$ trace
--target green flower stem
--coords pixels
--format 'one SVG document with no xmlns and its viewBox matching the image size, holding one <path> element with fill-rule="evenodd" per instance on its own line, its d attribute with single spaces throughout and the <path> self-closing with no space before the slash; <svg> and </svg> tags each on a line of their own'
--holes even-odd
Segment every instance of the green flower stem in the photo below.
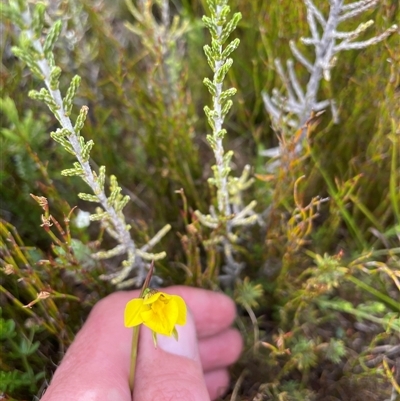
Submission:
<svg viewBox="0 0 400 401">
<path fill-rule="evenodd" d="M 133 327 L 132 345 L 131 350 L 130 375 L 129 373 L 129 384 L 131 392 L 133 393 L 136 368 L 137 357 L 138 347 L 139 334 L 140 330 L 140 325 Z"/>
<path fill-rule="evenodd" d="M 138 349 L 139 335 L 140 329 L 140 325 L 133 327 L 132 345 L 131 350 L 130 372 L 129 377 L 129 384 L 131 392 L 133 393 L 136 368 Z M 143 285 L 141 290 L 140 297 L 141 298 L 148 287 L 154 270 L 154 261 L 150 264 L 150 268 Z"/>
</svg>

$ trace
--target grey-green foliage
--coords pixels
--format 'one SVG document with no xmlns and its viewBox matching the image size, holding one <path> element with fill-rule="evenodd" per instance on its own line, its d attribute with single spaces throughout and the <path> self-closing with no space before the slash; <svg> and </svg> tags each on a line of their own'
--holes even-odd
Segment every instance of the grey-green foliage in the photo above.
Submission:
<svg viewBox="0 0 400 401">
<path fill-rule="evenodd" d="M 236 277 L 244 266 L 235 260 L 233 244 L 240 242 L 240 236 L 234 233 L 233 228 L 239 226 L 245 226 L 253 224 L 257 221 L 258 217 L 254 211 L 255 201 L 250 202 L 247 206 L 243 206 L 242 192 L 252 184 L 253 180 L 249 178 L 250 172 L 250 167 L 246 166 L 240 178 L 235 178 L 230 175 L 231 170 L 230 165 L 233 155 L 232 151 L 224 152 L 223 141 L 227 131 L 222 127 L 226 116 L 233 104 L 231 98 L 236 92 L 236 88 L 223 89 L 223 84 L 227 74 L 234 61 L 229 56 L 239 45 L 239 39 L 226 43 L 230 35 L 236 28 L 241 18 L 241 13 L 236 13 L 229 19 L 230 9 L 227 0 L 209 0 L 208 4 L 211 16 L 204 16 L 203 21 L 211 35 L 211 45 L 204 46 L 204 51 L 209 65 L 213 73 L 213 79 L 205 78 L 204 83 L 212 97 L 212 107 L 205 106 L 204 111 L 208 122 L 212 130 L 212 134 L 207 135 L 207 140 L 215 154 L 216 163 L 212 168 L 214 176 L 209 178 L 209 184 L 217 187 L 217 198 L 218 210 L 211 206 L 209 214 L 205 215 L 199 211 L 195 212 L 201 223 L 206 226 L 215 230 L 223 228 L 223 234 L 216 235 L 210 243 L 222 245 L 225 261 L 224 272 L 231 278 Z"/>
<path fill-rule="evenodd" d="M 311 37 L 301 39 L 301 43 L 314 48 L 314 59 L 310 60 L 299 50 L 294 41 L 290 41 L 290 47 L 293 55 L 297 62 L 303 66 L 309 75 L 306 83 L 302 84 L 298 76 L 293 60 L 288 59 L 286 72 L 279 58 L 275 59 L 276 70 L 282 82 L 285 94 L 274 88 L 271 97 L 266 91 L 262 94 L 265 107 L 276 130 L 285 131 L 288 127 L 293 130 L 303 129 L 305 135 L 304 125 L 310 117 L 312 112 L 319 112 L 329 107 L 331 108 L 333 120 L 337 123 L 339 118 L 334 99 L 320 99 L 320 88 L 323 79 L 329 83 L 331 76 L 331 71 L 337 63 L 337 59 L 340 52 L 356 49 L 361 49 L 379 43 L 398 30 L 398 26 L 394 25 L 380 34 L 366 40 L 355 41 L 369 28 L 375 23 L 371 20 L 361 24 L 354 30 L 346 32 L 338 27 L 350 19 L 354 18 L 378 5 L 380 0 L 365 0 L 349 2 L 345 4 L 343 0 L 330 0 L 329 5 L 329 11 L 326 16 L 311 0 L 303 0 L 307 11 L 307 20 L 310 30 Z M 262 153 L 267 156 L 273 156 L 279 154 L 278 149 L 269 149 Z"/>
<path fill-rule="evenodd" d="M 82 106 L 74 125 L 70 118 L 74 102 L 79 86 L 81 77 L 74 76 L 64 97 L 58 88 L 61 70 L 55 63 L 53 48 L 62 31 L 62 21 L 56 21 L 50 28 L 46 36 L 42 39 L 41 34 L 44 27 L 44 19 L 45 9 L 41 3 L 36 4 L 31 15 L 30 9 L 21 2 L 15 0 L 11 0 L 8 5 L 3 5 L 2 13 L 21 29 L 18 46 L 12 48 L 13 53 L 24 62 L 34 74 L 44 82 L 46 88 L 30 91 L 29 96 L 45 103 L 62 127 L 49 135 L 77 159 L 72 168 L 63 169 L 62 176 L 80 176 L 92 190 L 94 194 L 79 193 L 78 197 L 93 202 L 97 202 L 101 205 L 92 217 L 92 221 L 99 220 L 104 229 L 120 244 L 111 250 L 98 252 L 92 256 L 99 259 L 109 258 L 118 255 L 126 255 L 121 271 L 103 276 L 102 278 L 120 286 L 131 284 L 136 279 L 137 284 L 141 283 L 144 279 L 148 265 L 148 261 L 165 257 L 165 252 L 154 254 L 148 252 L 170 228 L 169 224 L 165 227 L 152 239 L 139 250 L 129 232 L 130 226 L 126 224 L 124 215 L 122 211 L 129 200 L 129 196 L 123 196 L 116 177 L 111 176 L 111 183 L 107 197 L 105 186 L 105 167 L 101 166 L 98 173 L 91 169 L 89 161 L 94 144 L 93 140 L 86 141 L 81 134 L 89 110 L 87 106 Z M 132 271 L 136 271 L 136 278 L 123 282 Z"/>
</svg>

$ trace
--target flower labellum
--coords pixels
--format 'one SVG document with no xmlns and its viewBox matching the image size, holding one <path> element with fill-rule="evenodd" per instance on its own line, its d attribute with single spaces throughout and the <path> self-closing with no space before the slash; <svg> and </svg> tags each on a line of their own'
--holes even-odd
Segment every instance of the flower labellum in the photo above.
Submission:
<svg viewBox="0 0 400 401">
<path fill-rule="evenodd" d="M 156 335 L 160 334 L 168 336 L 173 336 L 178 341 L 178 334 L 174 325 L 184 325 L 186 321 L 187 308 L 185 302 L 180 296 L 167 294 L 153 289 L 147 288 L 144 293 L 142 298 L 133 299 L 127 303 L 124 313 L 124 321 L 125 327 L 132 327 L 143 324 L 152 330 L 153 334 L 153 340 L 156 347 L 157 343 Z"/>
</svg>

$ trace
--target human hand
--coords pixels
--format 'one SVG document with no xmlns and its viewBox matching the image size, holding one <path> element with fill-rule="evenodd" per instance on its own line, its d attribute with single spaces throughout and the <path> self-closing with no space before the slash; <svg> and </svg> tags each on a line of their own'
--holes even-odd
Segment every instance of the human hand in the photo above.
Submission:
<svg viewBox="0 0 400 401">
<path fill-rule="evenodd" d="M 221 396 L 228 387 L 229 381 L 227 367 L 237 359 L 242 349 L 242 340 L 237 330 L 230 328 L 235 316 L 235 305 L 226 295 L 195 288 L 178 286 L 163 289 L 163 292 L 179 295 L 186 301 L 189 311 L 186 326 L 176 326 L 180 339 L 158 335 L 158 347 L 155 349 L 150 329 L 141 327 L 133 400 L 138 401 L 162 401 L 166 400 L 183 401 L 206 401 Z M 63 359 L 41 401 L 132 401 L 132 396 L 128 382 L 130 361 L 132 330 L 124 327 L 123 316 L 125 306 L 128 301 L 139 296 L 139 291 L 113 293 L 97 303 Z"/>
</svg>

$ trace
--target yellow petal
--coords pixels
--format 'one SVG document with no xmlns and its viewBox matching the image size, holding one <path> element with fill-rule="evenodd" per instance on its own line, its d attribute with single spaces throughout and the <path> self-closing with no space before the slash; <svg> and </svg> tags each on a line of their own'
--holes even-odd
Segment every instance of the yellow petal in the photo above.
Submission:
<svg viewBox="0 0 400 401">
<path fill-rule="evenodd" d="M 164 311 L 166 311 L 164 313 L 167 317 L 167 319 L 172 330 L 175 325 L 177 322 L 179 315 L 179 311 L 178 304 L 173 296 L 166 305 L 165 303 Z"/>
<path fill-rule="evenodd" d="M 133 327 L 143 323 L 143 320 L 140 313 L 149 308 L 147 307 L 144 308 L 143 301 L 143 299 L 139 298 L 137 299 L 133 299 L 126 304 L 124 314 L 124 321 L 125 327 Z"/>
<path fill-rule="evenodd" d="M 186 305 L 185 301 L 179 296 L 174 295 L 173 298 L 177 305 L 178 314 L 177 319 L 175 324 L 181 325 L 185 325 L 186 323 L 187 308 Z"/>
<path fill-rule="evenodd" d="M 151 329 L 155 333 L 170 336 L 172 335 L 177 336 L 175 324 L 184 325 L 186 321 L 187 310 L 185 302 L 181 297 L 175 295 L 171 295 L 158 291 L 150 292 L 143 298 L 131 300 L 126 306 L 125 311 L 125 327 L 131 327 L 142 323 Z"/>
<path fill-rule="evenodd" d="M 164 335 L 170 336 L 173 329 L 173 324 L 172 327 L 165 314 L 157 314 L 152 310 L 144 312 L 140 315 L 143 317 L 143 324 L 150 328 L 153 332 Z"/>
</svg>

